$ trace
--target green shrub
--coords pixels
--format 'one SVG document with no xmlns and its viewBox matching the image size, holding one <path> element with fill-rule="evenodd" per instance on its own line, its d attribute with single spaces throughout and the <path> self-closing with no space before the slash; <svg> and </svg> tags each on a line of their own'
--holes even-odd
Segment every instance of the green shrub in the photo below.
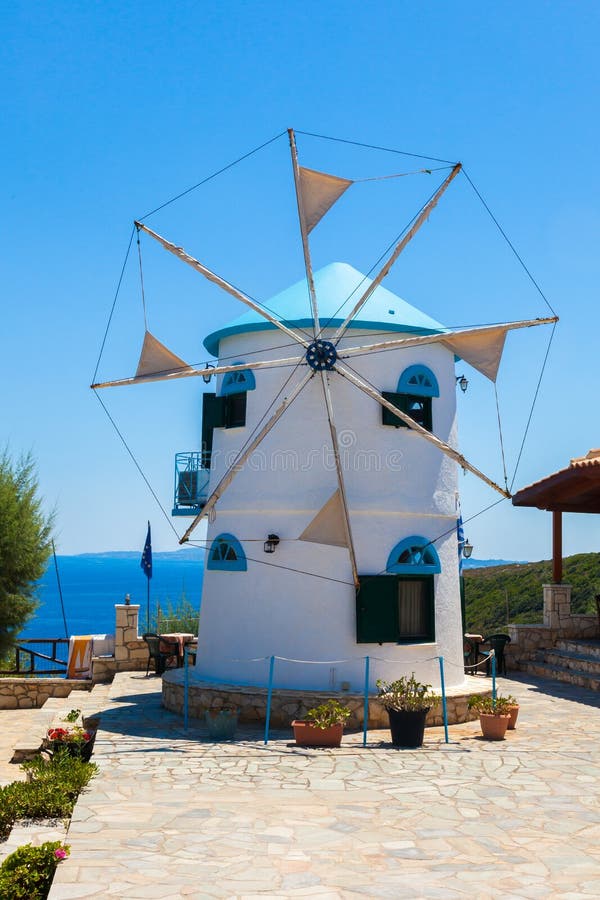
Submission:
<svg viewBox="0 0 600 900">
<path fill-rule="evenodd" d="M 47 898 L 58 862 L 69 854 L 69 845 L 63 845 L 61 841 L 45 842 L 36 848 L 30 844 L 20 847 L 6 858 L 0 867 L 0 897 L 16 900 L 43 900 Z"/>
<path fill-rule="evenodd" d="M 198 635 L 199 612 L 187 598 L 183 592 L 177 603 L 173 604 L 167 597 L 165 605 L 160 607 L 157 616 L 151 617 L 150 630 L 161 633 L 178 632 Z"/>
<path fill-rule="evenodd" d="M 308 710 L 306 721 L 318 728 L 325 729 L 338 724 L 344 724 L 346 720 L 350 715 L 350 710 L 334 699 L 330 699 L 316 707 Z"/>
<path fill-rule="evenodd" d="M 54 754 L 50 760 L 40 756 L 21 765 L 21 769 L 26 772 L 28 778 L 26 782 L 17 781 L 0 788 L 0 838 L 6 838 L 14 822 L 18 819 L 64 818 L 70 816 L 79 794 L 97 771 L 96 765 L 61 752 Z M 6 896 L 0 892 L 0 897 Z"/>
</svg>

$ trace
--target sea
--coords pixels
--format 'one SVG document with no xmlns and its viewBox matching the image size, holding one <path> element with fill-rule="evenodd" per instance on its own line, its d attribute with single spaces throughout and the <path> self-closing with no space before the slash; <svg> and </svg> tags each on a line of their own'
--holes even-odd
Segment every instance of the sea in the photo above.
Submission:
<svg viewBox="0 0 600 900">
<path fill-rule="evenodd" d="M 56 556 L 56 566 L 51 558 L 45 574 L 37 585 L 40 604 L 35 616 L 21 633 L 21 639 L 55 638 L 81 634 L 114 634 L 114 604 L 123 602 L 128 593 L 132 603 L 140 604 L 140 630 L 145 629 L 147 605 L 147 581 L 140 565 L 141 553 L 137 551 Z M 153 573 L 150 582 L 150 617 L 155 617 L 159 603 L 163 615 L 168 604 L 176 605 L 183 597 L 199 610 L 201 597 L 204 559 L 204 550 L 191 548 L 173 552 L 153 553 Z M 465 569 L 504 564 L 514 561 L 465 559 Z M 66 624 L 63 618 L 59 589 L 60 579 Z"/>
<path fill-rule="evenodd" d="M 145 630 L 147 603 L 147 580 L 140 566 L 141 552 L 120 552 L 56 557 L 56 568 L 52 557 L 43 578 L 37 583 L 38 610 L 20 635 L 21 639 L 59 638 L 80 634 L 114 634 L 115 620 L 114 605 L 123 602 L 128 593 L 132 603 L 140 604 L 140 630 Z M 204 555 L 204 550 L 190 549 L 168 553 L 154 553 L 152 576 L 150 580 L 150 615 L 155 617 L 159 603 L 162 615 L 169 604 L 175 606 L 183 597 L 196 609 L 200 608 Z M 64 607 L 64 619 L 60 600 L 59 581 Z"/>
</svg>

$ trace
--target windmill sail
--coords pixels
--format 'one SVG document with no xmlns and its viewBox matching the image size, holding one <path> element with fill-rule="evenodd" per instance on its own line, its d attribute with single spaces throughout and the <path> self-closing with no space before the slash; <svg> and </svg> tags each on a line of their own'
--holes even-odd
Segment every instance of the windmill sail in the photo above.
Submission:
<svg viewBox="0 0 600 900">
<path fill-rule="evenodd" d="M 332 206 L 354 181 L 303 167 L 299 167 L 299 187 L 302 197 L 302 212 L 304 219 L 304 227 L 308 235 Z"/>
<path fill-rule="evenodd" d="M 341 547 L 348 547 L 344 522 L 344 513 L 339 488 L 333 494 L 312 520 L 299 537 L 299 540 L 309 542 Z"/>
<path fill-rule="evenodd" d="M 168 372 L 192 370 L 191 366 L 171 351 L 148 331 L 146 329 L 141 353 L 135 377 L 149 380 L 154 376 L 161 378 Z"/>
</svg>

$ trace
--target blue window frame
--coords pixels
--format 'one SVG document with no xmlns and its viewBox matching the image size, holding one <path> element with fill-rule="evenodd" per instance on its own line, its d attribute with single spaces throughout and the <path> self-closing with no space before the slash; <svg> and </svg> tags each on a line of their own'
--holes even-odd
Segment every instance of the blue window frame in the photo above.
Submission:
<svg viewBox="0 0 600 900">
<path fill-rule="evenodd" d="M 238 371 L 226 373 L 222 380 L 220 395 L 223 396 L 254 390 L 256 386 L 254 374 L 251 370 L 238 370 Z M 244 361 L 236 361 L 233 365 L 241 365 Z"/>
<path fill-rule="evenodd" d="M 417 364 L 409 367 L 401 373 L 396 392 L 382 392 L 385 399 L 412 418 L 416 422 L 428 431 L 433 431 L 432 397 L 439 397 L 439 387 L 436 377 L 430 369 L 423 365 Z M 409 427 L 407 423 L 398 418 L 386 408 L 382 406 L 382 424 L 397 427 Z"/>
<path fill-rule="evenodd" d="M 400 393 L 424 397 L 439 397 L 439 386 L 436 377 L 428 367 L 418 364 L 409 367 L 403 371 L 400 377 L 397 388 L 397 392 Z"/>
<path fill-rule="evenodd" d="M 232 535 L 228 533 L 222 533 L 214 539 L 209 550 L 207 565 L 207 569 L 229 571 L 247 571 L 247 560 L 241 545 L 239 541 Z"/>
<path fill-rule="evenodd" d="M 439 574 L 441 570 L 439 558 L 434 546 L 425 537 L 414 535 L 402 540 L 394 547 L 389 556 L 385 570 L 389 573 L 405 575 L 426 575 Z"/>
</svg>

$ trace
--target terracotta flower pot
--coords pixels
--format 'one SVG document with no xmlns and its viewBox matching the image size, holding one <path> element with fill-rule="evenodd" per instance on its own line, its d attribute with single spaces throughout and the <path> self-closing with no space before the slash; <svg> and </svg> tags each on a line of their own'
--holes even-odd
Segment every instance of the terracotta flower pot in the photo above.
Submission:
<svg viewBox="0 0 600 900">
<path fill-rule="evenodd" d="M 480 723 L 484 739 L 491 740 L 503 740 L 511 718 L 508 714 L 504 715 L 497 715 L 480 713 Z"/>
<path fill-rule="evenodd" d="M 510 705 L 509 712 L 509 719 L 508 730 L 513 730 L 516 728 L 516 724 L 520 706 L 518 704 Z"/>
<path fill-rule="evenodd" d="M 323 729 L 304 721 L 294 720 L 292 724 L 295 739 L 297 746 L 314 747 L 339 747 L 341 743 L 343 732 L 343 724 L 336 724 Z"/>
</svg>

